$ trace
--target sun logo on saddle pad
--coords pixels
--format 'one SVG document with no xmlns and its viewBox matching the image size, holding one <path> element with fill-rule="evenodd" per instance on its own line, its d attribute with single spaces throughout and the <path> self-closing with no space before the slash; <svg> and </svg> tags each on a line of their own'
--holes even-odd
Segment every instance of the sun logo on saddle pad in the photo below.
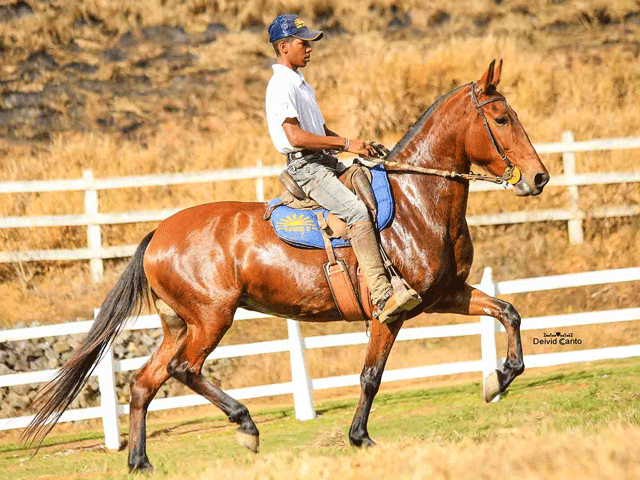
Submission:
<svg viewBox="0 0 640 480">
<path fill-rule="evenodd" d="M 308 215 L 294 213 L 282 218 L 277 221 L 276 228 L 286 232 L 300 232 L 302 233 L 317 230 L 315 223 Z"/>
</svg>

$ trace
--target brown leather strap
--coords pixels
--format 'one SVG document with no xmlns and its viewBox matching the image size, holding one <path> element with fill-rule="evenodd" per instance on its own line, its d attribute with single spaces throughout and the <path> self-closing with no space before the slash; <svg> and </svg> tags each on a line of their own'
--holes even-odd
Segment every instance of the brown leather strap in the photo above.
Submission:
<svg viewBox="0 0 640 480">
<path fill-rule="evenodd" d="M 321 232 L 328 258 L 331 265 L 336 265 L 336 260 L 330 238 L 326 232 L 327 224 L 324 218 L 322 211 L 317 211 L 316 215 Z"/>
<path fill-rule="evenodd" d="M 337 260 L 329 237 L 326 231 L 327 226 L 322 211 L 316 213 L 329 262 L 324 264 L 323 267 L 336 306 L 342 317 L 347 321 L 364 321 L 365 317 L 349 275 L 345 262 L 341 259 Z"/>
<path fill-rule="evenodd" d="M 334 264 L 328 263 L 324 264 L 324 271 L 332 294 L 338 310 L 345 321 L 364 321 L 365 317 L 357 297 L 347 269 L 344 260 L 340 259 Z"/>
</svg>

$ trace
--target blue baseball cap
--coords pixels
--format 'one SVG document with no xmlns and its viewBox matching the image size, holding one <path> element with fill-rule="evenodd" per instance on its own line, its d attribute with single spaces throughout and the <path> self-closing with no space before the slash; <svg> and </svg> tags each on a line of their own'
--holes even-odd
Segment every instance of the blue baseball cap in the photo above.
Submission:
<svg viewBox="0 0 640 480">
<path fill-rule="evenodd" d="M 323 32 L 309 29 L 303 21 L 296 15 L 290 14 L 285 15 L 280 15 L 273 20 L 269 26 L 268 30 L 270 37 L 270 43 L 291 36 L 305 40 L 316 41 L 323 37 Z"/>
</svg>

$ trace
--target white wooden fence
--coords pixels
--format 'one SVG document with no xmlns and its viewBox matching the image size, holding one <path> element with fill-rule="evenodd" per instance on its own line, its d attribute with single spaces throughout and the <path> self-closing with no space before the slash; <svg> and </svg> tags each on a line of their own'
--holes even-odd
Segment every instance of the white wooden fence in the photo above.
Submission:
<svg viewBox="0 0 640 480">
<path fill-rule="evenodd" d="M 218 347 L 207 359 L 212 359 L 281 352 L 290 352 L 292 381 L 283 383 L 248 387 L 227 391 L 238 400 L 293 393 L 296 419 L 305 420 L 314 419 L 313 390 L 360 385 L 359 373 L 311 380 L 307 372 L 304 353 L 307 349 L 364 344 L 369 341 L 364 332 L 301 338 L 298 321 L 288 320 L 288 339 Z M 501 325 L 491 317 L 481 317 L 480 322 L 426 327 L 406 327 L 401 330 L 396 341 L 476 335 L 480 335 L 482 358 L 477 360 L 384 371 L 383 382 L 480 371 L 484 377 L 504 361 L 496 356 L 495 332 L 504 331 Z M 109 349 L 92 375 L 98 376 L 101 399 L 100 407 L 68 410 L 59 421 L 65 422 L 102 417 L 107 449 L 116 449 L 120 444 L 118 417 L 129 412 L 129 405 L 118 405 L 114 377 L 114 373 L 139 369 L 149 357 L 114 360 L 113 351 Z M 640 281 L 640 267 L 497 282 L 493 281 L 491 268 L 485 269 L 479 288 L 491 295 L 500 295 L 619 282 Z M 522 330 L 540 330 L 571 326 L 640 320 L 640 308 L 621 309 L 527 318 L 522 320 Z M 525 366 L 532 368 L 588 361 L 640 356 L 640 344 L 596 349 L 587 349 L 532 355 L 525 355 Z M 5 342 L 89 332 L 92 321 L 81 322 L 12 330 L 0 331 L 0 343 Z M 48 370 L 4 375 L 0 376 L 0 387 L 46 382 L 54 377 L 56 370 Z M 207 400 L 198 395 L 185 395 L 151 401 L 149 410 L 158 410 L 208 404 Z M 31 416 L 0 419 L 0 430 L 23 428 L 30 423 Z M 160 322 L 156 315 L 142 316 L 127 329 L 160 328 Z M 235 320 L 245 320 L 264 317 L 264 315 L 240 309 L 236 314 Z M 359 369 L 360 365 L 354 365 L 354 370 Z"/>
<path fill-rule="evenodd" d="M 80 215 L 61 215 L 0 218 L 0 228 L 21 228 L 67 226 L 87 226 L 87 248 L 0 252 L 0 263 L 10 263 L 24 261 L 52 261 L 89 260 L 94 281 L 101 281 L 103 269 L 103 259 L 132 256 L 136 245 L 102 247 L 100 225 L 160 221 L 181 209 L 111 213 L 99 213 L 98 190 L 224 181 L 244 179 L 256 179 L 256 200 L 264 201 L 263 178 L 277 176 L 285 166 L 262 166 L 259 161 L 257 167 L 215 171 L 94 179 L 92 170 L 85 171 L 82 179 L 37 181 L 21 181 L 0 183 L 0 193 L 46 192 L 59 191 L 85 191 L 85 213 Z M 474 226 L 546 221 L 567 221 L 571 243 L 581 243 L 583 239 L 583 219 L 589 218 L 622 217 L 640 215 L 640 205 L 631 205 L 599 208 L 584 212 L 578 208 L 579 186 L 636 182 L 640 182 L 640 171 L 575 174 L 575 152 L 640 148 L 640 138 L 603 139 L 575 142 L 571 132 L 564 132 L 562 142 L 534 145 L 540 154 L 563 153 L 564 175 L 552 174 L 550 186 L 565 186 L 569 188 L 569 203 L 566 209 L 547 209 L 471 216 L 467 218 L 468 224 Z M 486 191 L 501 188 L 491 184 L 473 184 L 470 191 Z"/>
</svg>

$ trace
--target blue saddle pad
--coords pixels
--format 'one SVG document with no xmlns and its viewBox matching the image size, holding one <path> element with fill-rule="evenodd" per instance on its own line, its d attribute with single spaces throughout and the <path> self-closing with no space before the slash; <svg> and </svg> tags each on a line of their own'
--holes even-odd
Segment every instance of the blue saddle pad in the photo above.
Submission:
<svg viewBox="0 0 640 480">
<path fill-rule="evenodd" d="M 323 208 L 311 210 L 296 209 L 282 205 L 273 210 L 271 217 L 271 223 L 277 235 L 284 241 L 293 245 L 305 248 L 319 248 L 324 249 L 324 243 L 316 215 L 320 210 L 326 219 L 329 212 Z M 393 216 L 394 205 L 387 174 L 382 165 L 377 165 L 370 169 L 372 174 L 372 187 L 378 204 L 377 220 L 380 231 L 388 226 Z M 350 246 L 349 241 L 339 238 L 331 240 L 334 248 Z M 279 197 L 269 201 L 269 206 L 279 202 Z"/>
</svg>

